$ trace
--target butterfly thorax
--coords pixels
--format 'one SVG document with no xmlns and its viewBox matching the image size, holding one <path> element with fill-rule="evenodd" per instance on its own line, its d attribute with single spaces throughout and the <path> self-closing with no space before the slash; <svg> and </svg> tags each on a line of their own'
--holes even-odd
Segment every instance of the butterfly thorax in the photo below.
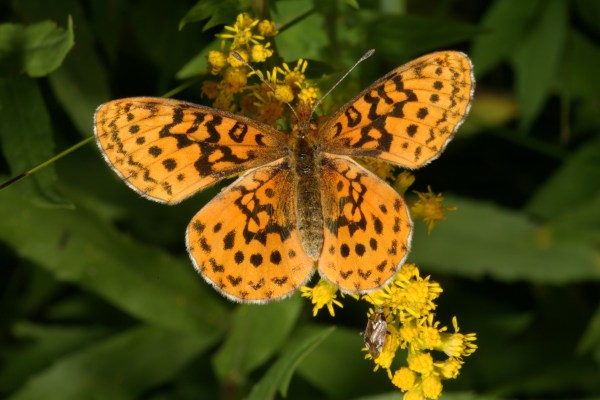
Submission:
<svg viewBox="0 0 600 400">
<path fill-rule="evenodd" d="M 297 195 L 297 219 L 304 249 L 309 256 L 314 260 L 318 259 L 322 248 L 323 240 L 323 220 L 321 202 L 320 179 L 319 173 L 321 158 L 319 151 L 319 145 L 316 139 L 317 133 L 316 123 L 295 125 L 290 138 L 291 162 Z"/>
</svg>

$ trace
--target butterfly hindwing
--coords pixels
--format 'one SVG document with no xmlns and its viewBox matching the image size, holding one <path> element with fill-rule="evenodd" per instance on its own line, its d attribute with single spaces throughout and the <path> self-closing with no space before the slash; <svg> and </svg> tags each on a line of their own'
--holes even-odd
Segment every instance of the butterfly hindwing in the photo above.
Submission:
<svg viewBox="0 0 600 400">
<path fill-rule="evenodd" d="M 100 105 L 95 116 L 95 131 L 98 144 L 106 160 L 125 182 L 140 194 L 153 200 L 170 204 L 179 202 L 205 187 L 225 177 L 272 161 L 282 156 L 282 138 L 281 133 L 266 125 L 222 111 L 181 101 L 159 98 L 138 97 L 116 100 Z"/>
<path fill-rule="evenodd" d="M 447 51 L 426 55 L 397 68 L 370 86 L 340 109 L 321 129 L 322 142 L 325 151 L 341 154 L 376 157 L 409 168 L 417 168 L 436 158 L 443 150 L 463 121 L 470 107 L 474 88 L 473 68 L 468 57 L 461 52 Z"/>
<path fill-rule="evenodd" d="M 321 183 L 322 204 L 324 219 L 323 248 L 318 263 L 319 274 L 346 292 L 363 293 L 380 287 L 392 278 L 402 265 L 409 251 L 412 231 L 412 223 L 405 203 L 399 194 L 383 181 L 346 156 L 325 155 L 322 160 Z"/>
<path fill-rule="evenodd" d="M 206 280 L 227 297 L 235 301 L 252 302 L 262 302 L 287 296 L 308 280 L 314 271 L 314 264 L 303 249 L 296 216 L 296 193 L 287 157 L 248 172 L 215 197 L 194 216 L 187 229 L 187 247 L 196 268 Z"/>
</svg>

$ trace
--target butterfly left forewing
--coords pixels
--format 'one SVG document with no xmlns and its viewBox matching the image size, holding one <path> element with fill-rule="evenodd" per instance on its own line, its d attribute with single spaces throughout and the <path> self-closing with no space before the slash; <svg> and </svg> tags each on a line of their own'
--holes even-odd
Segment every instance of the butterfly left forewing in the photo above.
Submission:
<svg viewBox="0 0 600 400">
<path fill-rule="evenodd" d="M 367 292 L 382 286 L 392 278 L 402 265 L 409 251 L 412 232 L 412 224 L 407 207 L 401 196 L 383 181 L 347 157 L 330 155 L 324 155 L 322 160 L 321 179 L 321 200 L 324 218 L 323 239 L 323 248 L 318 263 L 319 274 L 326 279 L 339 287 L 345 292 L 360 293 Z"/>
<path fill-rule="evenodd" d="M 324 151 L 357 156 L 368 156 L 383 159 L 408 168 L 417 168 L 436 158 L 443 150 L 465 118 L 469 110 L 475 84 L 472 65 L 468 57 L 463 53 L 452 51 L 446 51 L 426 55 L 397 68 L 370 86 L 340 109 L 321 129 L 321 133 Z"/>
<path fill-rule="evenodd" d="M 276 160 L 283 155 L 282 137 L 280 132 L 268 126 L 234 114 L 182 101 L 161 98 L 137 97 L 111 101 L 100 106 L 95 114 L 95 131 L 97 142 L 107 162 L 130 187 L 149 199 L 170 204 L 179 202 L 199 190 L 227 176 Z"/>
</svg>

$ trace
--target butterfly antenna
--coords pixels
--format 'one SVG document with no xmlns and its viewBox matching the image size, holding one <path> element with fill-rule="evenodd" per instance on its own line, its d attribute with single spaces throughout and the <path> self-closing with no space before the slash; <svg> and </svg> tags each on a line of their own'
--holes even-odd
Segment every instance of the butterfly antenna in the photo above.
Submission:
<svg viewBox="0 0 600 400">
<path fill-rule="evenodd" d="M 300 120 L 298 115 L 290 103 L 285 100 L 276 90 L 271 84 L 264 79 L 262 75 L 245 60 L 240 54 L 233 50 L 232 54 L 237 60 L 241 62 L 253 71 L 256 76 L 268 87 L 271 89 L 271 90 L 280 101 L 288 106 L 294 115 L 296 120 Z"/>
<path fill-rule="evenodd" d="M 374 54 L 375 49 L 370 49 L 339 79 L 329 90 L 329 91 L 316 102 L 311 111 L 311 116 L 317 108 L 328 95 L 347 77 L 349 73 L 353 71 L 359 64 Z"/>
</svg>

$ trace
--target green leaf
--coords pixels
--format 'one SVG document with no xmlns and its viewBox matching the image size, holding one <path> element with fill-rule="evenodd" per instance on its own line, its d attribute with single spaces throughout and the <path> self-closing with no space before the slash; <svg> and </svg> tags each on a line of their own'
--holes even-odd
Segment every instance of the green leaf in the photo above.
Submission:
<svg viewBox="0 0 600 400">
<path fill-rule="evenodd" d="M 600 191 L 600 136 L 582 145 L 578 151 L 567 159 L 563 165 L 539 188 L 525 209 L 530 213 L 541 218 L 550 219 L 562 213 L 574 210 L 592 200 Z"/>
<path fill-rule="evenodd" d="M 0 24 L 0 74 L 4 75 L 25 72 L 32 77 L 42 77 L 58 68 L 74 44 L 72 20 L 69 16 L 67 29 L 57 27 L 55 23 L 50 21 L 45 21 L 26 26 L 10 23 Z"/>
<path fill-rule="evenodd" d="M 50 19 L 58 20 L 65 15 L 72 15 L 77 33 L 77 40 L 72 52 L 65 59 L 61 67 L 49 75 L 49 82 L 58 100 L 82 136 L 91 136 L 93 116 L 96 107 L 109 99 L 109 87 L 107 73 L 96 51 L 96 44 L 90 27 L 80 2 L 76 0 L 63 0 L 59 2 L 49 2 L 42 0 L 15 0 L 15 6 L 20 14 L 31 20 Z"/>
<path fill-rule="evenodd" d="M 457 207 L 457 211 L 449 213 L 446 220 L 439 223 L 429 236 L 422 222 L 417 221 L 409 261 L 414 262 L 427 271 L 436 271 L 474 278 L 488 276 L 501 281 L 528 280 L 541 283 L 564 284 L 587 280 L 596 280 L 600 278 L 600 271 L 598 267 L 598 254 L 594 246 L 584 243 L 574 242 L 547 241 L 544 230 L 530 220 L 525 214 L 500 208 L 496 206 L 475 201 L 453 197 L 444 199 L 445 204 Z"/>
<path fill-rule="evenodd" d="M 207 59 L 208 53 L 212 50 L 217 50 L 220 44 L 220 40 L 214 40 L 208 45 L 202 48 L 202 50 L 186 63 L 176 74 L 176 79 L 185 79 L 190 78 L 196 76 L 200 74 L 206 74 L 208 71 L 208 66 Z"/>
<path fill-rule="evenodd" d="M 512 61 L 516 76 L 516 92 L 520 107 L 521 116 L 520 127 L 524 131 L 528 130 L 533 121 L 537 117 L 557 80 L 559 70 L 564 54 L 567 36 L 567 0 L 553 0 L 545 2 L 545 7 L 541 11 L 538 20 L 531 29 L 528 35 L 521 39 L 520 45 L 513 54 Z"/>
<path fill-rule="evenodd" d="M 254 387 L 247 399 L 250 400 L 258 400 L 274 398 L 275 394 L 277 390 L 285 397 L 287 393 L 287 389 L 294 372 L 303 359 L 309 354 L 333 332 L 335 328 L 331 327 L 326 329 L 321 330 L 288 348 Z"/>
<path fill-rule="evenodd" d="M 196 275 L 188 259 L 175 258 L 164 251 L 133 242 L 125 236 L 116 232 L 110 224 L 81 206 L 71 211 L 56 209 L 42 209 L 29 205 L 12 186 L 2 191 L 0 198 L 0 239 L 14 249 L 21 257 L 31 260 L 50 272 L 59 280 L 75 284 L 100 296 L 124 312 L 148 322 L 180 332 L 203 334 L 223 331 L 225 310 L 223 306 L 215 297 L 215 292 Z"/>
<path fill-rule="evenodd" d="M 54 156 L 54 142 L 50 119 L 37 83 L 32 79 L 21 75 L 4 80 L 0 79 L 0 141 L 4 155 L 14 175 L 24 172 Z M 54 166 L 50 165 L 25 179 L 15 186 L 27 193 L 28 200 L 40 205 L 50 207 L 69 207 L 73 206 L 62 196 L 57 187 L 57 179 Z"/>
<path fill-rule="evenodd" d="M 508 58 L 522 41 L 523 36 L 529 27 L 534 17 L 539 13 L 542 4 L 540 0 L 523 1 L 519 0 L 496 0 L 487 10 L 480 23 L 486 30 L 474 39 L 470 55 L 475 67 L 474 71 L 478 77 L 483 76 L 500 62 Z"/>
<path fill-rule="evenodd" d="M 188 23 L 201 21 L 207 19 L 209 19 L 203 27 L 203 32 L 215 26 L 223 24 L 232 24 L 236 18 L 241 9 L 239 1 L 229 0 L 200 0 L 195 4 L 181 20 L 179 26 L 180 31 Z"/>
<path fill-rule="evenodd" d="M 365 345 L 358 329 L 348 329 L 338 328 L 321 343 L 318 348 L 307 356 L 298 368 L 298 375 L 320 390 L 327 394 L 328 398 L 336 398 L 345 399 L 368 393 L 374 386 L 391 387 L 386 376 L 373 373 L 373 361 L 364 359 L 366 353 L 361 350 Z M 301 333 L 310 333 L 321 330 L 321 327 L 310 326 L 304 328 Z M 367 317 L 363 314 L 365 326 Z M 401 352 L 397 357 L 401 357 Z"/>
<path fill-rule="evenodd" d="M 591 99 L 600 99 L 600 80 L 588 78 L 598 72 L 596 66 L 600 65 L 600 48 L 588 38 L 581 33 L 575 30 L 571 30 L 569 34 L 569 38 L 566 55 L 564 62 L 564 86 L 568 95 L 575 97 L 583 97 Z"/>
<path fill-rule="evenodd" d="M 60 356 L 94 342 L 106 334 L 107 330 L 103 328 L 76 326 L 64 326 L 34 325 L 30 323 L 21 323 L 14 326 L 12 332 L 18 341 L 2 355 L 3 363 L 11 367 L 0 369 L 0 391 L 7 393 L 26 382 L 30 376 L 51 364 Z"/>
<path fill-rule="evenodd" d="M 249 373 L 262 364 L 277 351 L 286 339 L 296 323 L 303 303 L 297 295 L 287 300 L 261 305 L 243 305 L 238 307 L 232 321 L 232 327 L 227 339 L 213 359 L 213 364 L 216 374 L 221 382 L 226 382 L 236 384 L 241 384 Z"/>
<path fill-rule="evenodd" d="M 146 326 L 131 329 L 88 347 L 72 355 L 58 359 L 51 367 L 32 377 L 23 388 L 10 397 L 15 400 L 44 399 L 50 400 L 57 399 L 61 400 L 91 398 L 129 399 L 140 397 L 142 393 L 172 379 L 187 364 L 214 343 L 217 334 L 208 332 L 201 335 L 185 335 L 156 327 Z"/>
<path fill-rule="evenodd" d="M 577 348 L 577 352 L 580 356 L 588 352 L 594 352 L 596 356 L 596 362 L 600 361 L 600 341 L 600 307 L 597 307 L 596 310 L 590 319 L 588 325 L 585 330 L 578 344 Z"/>
<path fill-rule="evenodd" d="M 367 29 L 368 35 L 368 42 L 377 43 L 377 49 L 394 58 L 407 59 L 432 50 L 438 50 L 468 40 L 481 32 L 481 28 L 475 25 L 436 18 L 411 15 L 384 15 L 374 19 Z"/>
</svg>

